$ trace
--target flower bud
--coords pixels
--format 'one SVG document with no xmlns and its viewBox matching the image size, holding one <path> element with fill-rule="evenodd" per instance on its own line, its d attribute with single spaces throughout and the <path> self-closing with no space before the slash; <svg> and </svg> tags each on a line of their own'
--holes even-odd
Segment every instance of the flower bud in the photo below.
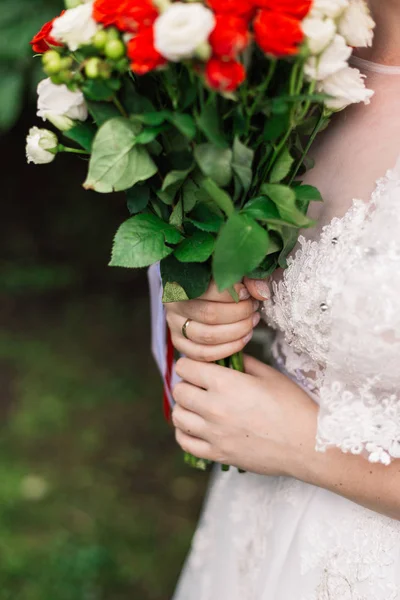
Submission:
<svg viewBox="0 0 400 600">
<path fill-rule="evenodd" d="M 198 59 L 205 62 L 209 60 L 212 54 L 212 50 L 211 46 L 208 42 L 204 42 L 198 46 L 195 51 L 195 54 Z"/>
<path fill-rule="evenodd" d="M 113 60 L 117 60 L 121 58 L 125 55 L 125 47 L 122 41 L 120 39 L 116 40 L 109 40 L 106 44 L 104 52 L 105 52 L 106 57 Z"/>
<path fill-rule="evenodd" d="M 108 40 L 116 40 L 120 39 L 120 34 L 118 30 L 114 27 L 109 27 L 107 30 L 107 36 Z"/>
<path fill-rule="evenodd" d="M 37 127 L 32 127 L 29 131 L 26 142 L 26 157 L 28 163 L 41 164 L 46 164 L 53 161 L 57 152 L 58 144 L 58 138 L 54 133 L 46 129 L 40 129 Z"/>
<path fill-rule="evenodd" d="M 112 73 L 112 68 L 104 61 L 100 63 L 99 68 L 99 74 L 100 78 L 106 80 L 110 78 Z"/>
<path fill-rule="evenodd" d="M 50 50 L 44 54 L 42 59 L 44 71 L 49 75 L 54 75 L 60 72 L 61 66 L 61 58 L 58 52 L 54 51 L 55 50 Z"/>
<path fill-rule="evenodd" d="M 104 48 L 109 38 L 108 33 L 104 30 L 99 30 L 92 39 L 92 43 L 95 47 L 96 49 L 101 50 Z"/>
<path fill-rule="evenodd" d="M 51 113 L 45 113 L 44 118 L 54 125 L 54 126 L 61 131 L 67 131 L 73 127 L 74 127 L 75 123 L 72 119 L 66 116 L 62 115 L 58 115 Z"/>
<path fill-rule="evenodd" d="M 65 5 L 66 9 L 74 8 L 81 4 L 83 4 L 87 3 L 88 0 L 64 0 Z"/>
<path fill-rule="evenodd" d="M 98 57 L 91 57 L 85 64 L 85 72 L 86 76 L 90 79 L 94 79 L 99 77 L 101 61 Z"/>
</svg>

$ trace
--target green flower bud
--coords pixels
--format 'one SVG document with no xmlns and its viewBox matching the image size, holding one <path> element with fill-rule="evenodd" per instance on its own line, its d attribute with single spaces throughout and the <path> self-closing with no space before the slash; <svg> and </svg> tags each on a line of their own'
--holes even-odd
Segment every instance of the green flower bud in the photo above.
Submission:
<svg viewBox="0 0 400 600">
<path fill-rule="evenodd" d="M 73 81 L 73 74 L 71 71 L 67 70 L 64 70 L 60 71 L 58 75 L 59 75 L 61 82 L 67 84 Z"/>
<path fill-rule="evenodd" d="M 203 42 L 203 43 L 199 45 L 196 49 L 195 53 L 197 58 L 204 62 L 208 61 L 211 56 L 212 52 L 212 50 L 211 45 L 207 42 Z"/>
<path fill-rule="evenodd" d="M 43 55 L 43 67 L 45 72 L 49 75 L 53 75 L 59 73 L 61 66 L 61 58 L 59 54 L 55 51 L 50 50 Z"/>
<path fill-rule="evenodd" d="M 92 39 L 92 43 L 98 50 L 102 50 L 106 44 L 109 38 L 107 32 L 104 30 L 99 30 L 94 36 Z"/>
<path fill-rule="evenodd" d="M 43 64 L 46 65 L 48 62 L 61 61 L 60 54 L 55 50 L 49 50 L 43 54 L 42 59 Z"/>
<path fill-rule="evenodd" d="M 73 67 L 74 62 L 72 57 L 66 57 L 61 59 L 60 64 L 62 70 L 66 70 L 71 69 L 72 65 Z"/>
<path fill-rule="evenodd" d="M 85 64 L 85 70 L 86 76 L 90 79 L 94 79 L 99 77 L 100 72 L 101 60 L 97 57 L 91 57 Z"/>
<path fill-rule="evenodd" d="M 121 40 L 110 40 L 106 43 L 105 50 L 105 55 L 109 58 L 113 60 L 117 60 L 121 58 L 125 55 L 125 46 Z"/>
<path fill-rule="evenodd" d="M 60 77 L 59 73 L 55 74 L 50 76 L 51 82 L 55 84 L 56 85 L 61 85 L 63 82 L 62 78 Z"/>
<path fill-rule="evenodd" d="M 103 62 L 100 64 L 99 75 L 102 79 L 106 80 L 110 78 L 112 73 L 112 67 L 105 62 Z"/>
<path fill-rule="evenodd" d="M 115 28 L 113 27 L 109 27 L 107 30 L 107 34 L 108 40 L 116 40 L 120 39 L 120 35 L 119 31 Z"/>
<path fill-rule="evenodd" d="M 83 3 L 82 0 L 65 0 L 65 5 L 66 9 L 69 9 L 74 8 Z"/>
</svg>

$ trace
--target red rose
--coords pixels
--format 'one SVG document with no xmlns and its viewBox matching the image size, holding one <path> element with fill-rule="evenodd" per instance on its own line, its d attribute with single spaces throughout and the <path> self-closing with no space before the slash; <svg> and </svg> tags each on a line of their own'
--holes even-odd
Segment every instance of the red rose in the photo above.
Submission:
<svg viewBox="0 0 400 600">
<path fill-rule="evenodd" d="M 121 30 L 136 33 L 144 27 L 149 27 L 153 24 L 159 13 L 154 6 L 151 0 L 126 0 L 122 2 L 121 1 L 116 22 L 117 27 Z"/>
<path fill-rule="evenodd" d="M 302 19 L 310 12 L 314 0 L 254 0 L 254 4 L 259 8 L 266 9 Z"/>
<path fill-rule="evenodd" d="M 101 23 L 106 26 L 116 25 L 117 16 L 121 5 L 121 0 L 95 0 L 93 7 L 93 17 L 97 22 Z"/>
<path fill-rule="evenodd" d="M 33 38 L 30 43 L 34 52 L 42 54 L 49 50 L 49 46 L 62 46 L 62 44 L 58 42 L 53 38 L 51 37 L 51 33 L 53 25 L 55 18 L 54 19 L 46 23 L 38 33 Z M 62 11 L 61 16 L 66 11 Z"/>
<path fill-rule="evenodd" d="M 245 49 L 249 42 L 250 38 L 246 21 L 242 18 L 225 14 L 220 14 L 216 16 L 216 25 L 210 36 L 209 41 L 212 47 L 213 54 L 219 57 L 226 58 L 234 58 Z"/>
<path fill-rule="evenodd" d="M 207 62 L 205 73 L 207 83 L 211 88 L 216 89 L 222 92 L 229 92 L 233 91 L 244 81 L 246 74 L 243 65 L 235 60 L 223 61 L 218 58 L 214 57 Z"/>
<path fill-rule="evenodd" d="M 267 10 L 260 10 L 257 15 L 254 21 L 254 25 L 255 39 L 259 47 L 267 54 L 279 57 L 297 54 L 299 50 L 299 44 L 303 43 L 304 35 L 301 26 L 301 22 L 297 19 L 290 16 Z"/>
<path fill-rule="evenodd" d="M 143 30 L 130 40 L 127 47 L 127 52 L 128 56 L 131 61 L 131 70 L 140 76 L 147 73 L 166 63 L 165 58 L 154 48 L 154 41 L 153 28 L 149 28 Z"/>
<path fill-rule="evenodd" d="M 254 12 L 254 2 L 251 2 L 251 0 L 207 0 L 209 7 L 217 14 L 225 14 L 243 17 L 244 18 L 250 18 Z"/>
<path fill-rule="evenodd" d="M 150 27 L 159 14 L 150 0 L 95 0 L 93 8 L 93 15 L 95 20 L 107 26 L 114 25 L 120 30 L 125 32 L 127 31 L 135 33 L 144 26 Z"/>
</svg>

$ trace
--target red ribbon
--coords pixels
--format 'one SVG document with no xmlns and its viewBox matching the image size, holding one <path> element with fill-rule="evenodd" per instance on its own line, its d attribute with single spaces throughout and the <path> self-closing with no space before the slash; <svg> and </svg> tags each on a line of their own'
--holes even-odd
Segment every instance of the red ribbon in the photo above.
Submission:
<svg viewBox="0 0 400 600">
<path fill-rule="evenodd" d="M 171 384 L 173 368 L 174 358 L 174 348 L 172 342 L 171 333 L 167 325 L 167 334 L 166 357 L 166 370 L 164 380 L 163 408 L 165 418 L 169 423 L 171 416 L 171 411 L 170 400 L 169 400 L 172 395 Z"/>
</svg>

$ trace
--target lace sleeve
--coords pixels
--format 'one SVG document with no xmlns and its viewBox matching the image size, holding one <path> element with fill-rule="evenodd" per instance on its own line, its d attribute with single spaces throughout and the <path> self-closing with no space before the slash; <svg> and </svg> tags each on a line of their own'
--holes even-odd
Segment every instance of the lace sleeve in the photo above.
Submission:
<svg viewBox="0 0 400 600">
<path fill-rule="evenodd" d="M 393 458 L 400 458 L 400 160 L 397 167 L 387 175 L 384 187 L 377 196 L 370 217 L 362 231 L 355 247 L 356 259 L 343 275 L 343 280 L 332 304 L 332 332 L 328 366 L 320 393 L 320 409 L 317 438 L 317 450 L 324 451 L 331 447 L 339 447 L 342 451 L 366 455 L 371 462 L 389 464 Z"/>
</svg>

